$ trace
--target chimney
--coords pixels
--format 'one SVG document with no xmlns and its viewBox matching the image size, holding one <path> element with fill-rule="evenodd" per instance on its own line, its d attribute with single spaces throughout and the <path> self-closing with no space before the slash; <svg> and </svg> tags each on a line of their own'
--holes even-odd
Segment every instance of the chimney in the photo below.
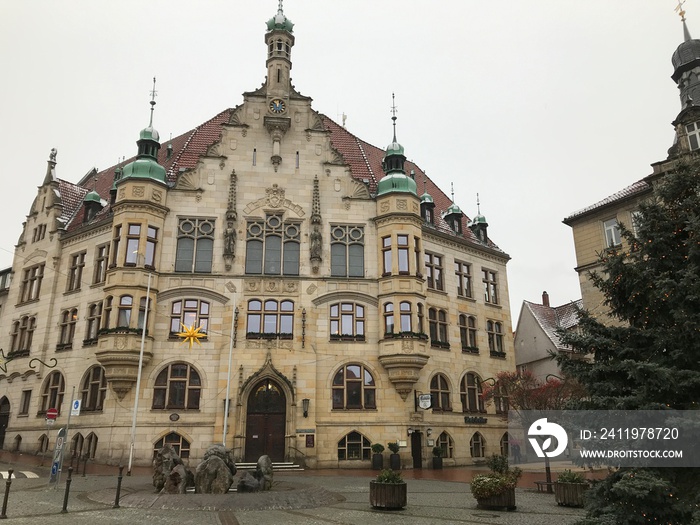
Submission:
<svg viewBox="0 0 700 525">
<path fill-rule="evenodd" d="M 549 297 L 548 293 L 545 291 L 543 291 L 542 296 L 542 305 L 548 307 L 550 306 Z"/>
</svg>

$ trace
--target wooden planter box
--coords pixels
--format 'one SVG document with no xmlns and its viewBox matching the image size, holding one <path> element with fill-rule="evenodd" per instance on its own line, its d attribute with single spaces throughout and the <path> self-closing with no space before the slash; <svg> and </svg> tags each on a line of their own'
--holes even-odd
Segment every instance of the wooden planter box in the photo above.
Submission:
<svg viewBox="0 0 700 525">
<path fill-rule="evenodd" d="M 555 482 L 554 485 L 555 500 L 557 504 L 562 506 L 583 507 L 584 505 L 584 494 L 588 487 L 588 483 L 571 483 Z"/>
<path fill-rule="evenodd" d="M 492 510 L 506 510 L 511 511 L 516 509 L 515 498 L 515 488 L 508 489 L 501 494 L 482 499 L 477 499 L 477 507 L 481 509 Z"/>
<path fill-rule="evenodd" d="M 370 490 L 369 494 L 371 507 L 380 508 L 388 510 L 397 509 L 401 509 L 407 505 L 407 483 L 381 483 L 370 480 Z"/>
</svg>

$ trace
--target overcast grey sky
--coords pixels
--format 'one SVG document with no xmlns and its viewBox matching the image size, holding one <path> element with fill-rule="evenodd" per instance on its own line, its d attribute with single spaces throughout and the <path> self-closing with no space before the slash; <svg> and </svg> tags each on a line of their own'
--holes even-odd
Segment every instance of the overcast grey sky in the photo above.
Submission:
<svg viewBox="0 0 700 525">
<path fill-rule="evenodd" d="M 477 191 L 492 239 L 513 258 L 507 267 L 514 329 L 522 300 L 540 302 L 542 290 L 548 290 L 553 306 L 580 298 L 571 231 L 561 219 L 651 173 L 650 163 L 664 159 L 674 137 L 671 122 L 681 108 L 669 58 L 684 36 L 674 0 L 481 0 L 353 0 L 285 0 L 285 14 L 295 23 L 292 79 L 298 91 L 314 98 L 313 108 L 340 122 L 345 112 L 349 131 L 381 148 L 391 141 L 391 93 L 395 91 L 398 110 L 397 135 L 408 156 L 447 192 L 454 181 L 456 203 L 471 217 L 475 216 Z M 10 0 L 0 3 L 0 50 L 4 81 L 0 82 L 0 152 L 5 190 L 0 212 L 0 268 L 8 267 L 25 218 L 45 173 L 50 148 L 58 148 L 57 176 L 75 183 L 94 166 L 101 170 L 135 154 L 138 132 L 147 124 L 152 76 L 158 77 L 155 125 L 163 139 L 181 134 L 242 101 L 242 92 L 259 88 L 265 76 L 264 24 L 277 10 L 277 0 L 122 0 L 115 2 L 88 0 Z M 700 37 L 700 0 L 688 0 L 685 5 L 691 35 Z"/>
</svg>

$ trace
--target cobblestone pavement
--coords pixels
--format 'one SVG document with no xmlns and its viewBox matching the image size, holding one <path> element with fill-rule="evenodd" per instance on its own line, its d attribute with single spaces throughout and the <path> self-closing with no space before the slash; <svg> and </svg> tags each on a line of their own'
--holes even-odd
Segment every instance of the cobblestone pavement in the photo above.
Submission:
<svg viewBox="0 0 700 525">
<path fill-rule="evenodd" d="M 72 477 L 67 501 L 65 495 L 67 476 L 65 472 L 58 484 L 48 485 L 48 472 L 14 466 L 19 471 L 35 470 L 41 477 L 12 479 L 6 513 L 9 525 L 67 524 L 76 525 L 126 524 L 231 525 L 360 525 L 477 524 L 512 525 L 571 525 L 584 514 L 582 510 L 556 506 L 553 495 L 519 488 L 516 497 L 517 509 L 514 513 L 479 510 L 466 482 L 440 479 L 463 477 L 457 468 L 436 472 L 407 472 L 408 506 L 402 511 L 382 511 L 373 509 L 369 504 L 369 482 L 375 473 L 368 471 L 315 471 L 275 473 L 274 489 L 268 493 L 215 495 L 159 495 L 154 493 L 150 476 L 141 474 L 123 478 L 119 508 L 114 508 L 117 483 L 116 469 L 111 467 L 112 472 Z M 0 496 L 6 491 L 6 481 L 1 481 Z M 0 464 L 0 471 L 6 471 L 8 466 Z M 427 476 L 434 479 L 410 479 Z M 62 512 L 65 500 L 67 513 Z"/>
</svg>

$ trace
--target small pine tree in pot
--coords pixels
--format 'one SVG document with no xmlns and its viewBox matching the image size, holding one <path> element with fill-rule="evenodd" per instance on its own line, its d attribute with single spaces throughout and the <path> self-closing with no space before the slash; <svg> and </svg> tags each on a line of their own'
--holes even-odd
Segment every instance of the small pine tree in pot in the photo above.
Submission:
<svg viewBox="0 0 700 525">
<path fill-rule="evenodd" d="M 373 452 L 372 459 L 372 469 L 377 470 L 382 470 L 383 466 L 383 453 L 385 448 L 382 444 L 378 443 L 371 444 L 371 451 Z"/>
<path fill-rule="evenodd" d="M 390 468 L 393 470 L 401 470 L 401 464 L 399 452 L 400 448 L 398 442 L 390 442 L 387 446 L 391 452 L 390 457 Z"/>
<path fill-rule="evenodd" d="M 432 458 L 433 465 L 433 469 L 442 469 L 443 465 L 443 450 L 441 446 L 436 446 L 432 448 L 433 460 Z"/>
</svg>

